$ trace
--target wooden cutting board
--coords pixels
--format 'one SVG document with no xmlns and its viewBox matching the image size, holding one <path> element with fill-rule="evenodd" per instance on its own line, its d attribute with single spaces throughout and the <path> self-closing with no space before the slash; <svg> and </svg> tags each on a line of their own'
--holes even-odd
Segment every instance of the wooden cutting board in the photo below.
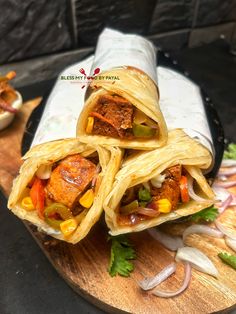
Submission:
<svg viewBox="0 0 236 314">
<path fill-rule="evenodd" d="M 110 244 L 107 240 L 107 230 L 103 216 L 100 222 L 93 228 L 89 235 L 77 245 L 72 245 L 55 240 L 37 231 L 35 227 L 25 222 L 24 223 L 41 248 L 44 253 L 59 273 L 74 290 L 92 303 L 106 311 L 115 313 L 119 312 L 146 313 L 209 313 L 229 309 L 233 309 L 236 303 L 236 271 L 221 262 L 217 256 L 217 252 L 226 251 L 233 253 L 225 244 L 223 239 L 217 239 L 206 236 L 193 235 L 188 237 L 187 244 L 200 249 L 209 256 L 216 266 L 220 274 L 218 279 L 194 270 L 189 288 L 182 295 L 169 299 L 162 299 L 140 290 L 135 281 L 142 278 L 142 274 L 152 276 L 173 261 L 174 254 L 164 248 L 156 241 L 151 238 L 147 232 L 136 233 L 130 236 L 139 257 L 134 261 L 135 269 L 130 278 L 117 277 L 111 278 L 107 271 L 110 253 Z M 27 120 L 34 108 L 40 104 L 41 99 L 37 98 L 24 104 L 23 108 L 17 115 L 12 125 L 5 130 L 0 132 L 0 186 L 5 195 L 9 195 L 13 179 L 16 175 L 21 164 L 20 154 L 21 150 L 21 142 Z M 183 277 L 183 267 L 179 265 L 175 274 L 162 284 L 163 289 L 175 290 L 181 285 Z M 181 234 L 186 226 L 185 224 L 169 224 L 163 228 L 174 234 Z M 222 219 L 227 220 L 235 225 L 236 220 L 234 210 L 230 209 L 223 214 Z"/>
</svg>

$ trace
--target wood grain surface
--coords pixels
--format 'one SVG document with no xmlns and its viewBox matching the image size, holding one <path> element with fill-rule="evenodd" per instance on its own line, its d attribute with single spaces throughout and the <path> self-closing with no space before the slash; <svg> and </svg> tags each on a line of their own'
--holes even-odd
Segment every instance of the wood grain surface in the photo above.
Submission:
<svg viewBox="0 0 236 314">
<path fill-rule="evenodd" d="M 136 268 L 130 278 L 117 277 L 111 278 L 107 271 L 110 253 L 110 244 L 107 240 L 107 229 L 104 222 L 104 216 L 100 222 L 93 228 L 89 235 L 77 245 L 73 245 L 55 240 L 37 231 L 35 227 L 23 222 L 42 249 L 44 253 L 59 273 L 75 291 L 99 307 L 108 312 L 155 313 L 209 313 L 221 311 L 227 312 L 233 309 L 236 303 L 236 271 L 221 262 L 217 256 L 217 252 L 226 251 L 233 253 L 225 244 L 223 239 L 216 239 L 208 236 L 192 235 L 188 237 L 187 244 L 201 249 L 215 264 L 220 274 L 218 279 L 194 270 L 189 288 L 182 295 L 169 299 L 164 299 L 152 296 L 150 292 L 143 292 L 137 287 L 136 280 L 142 279 L 142 273 L 152 276 L 173 261 L 174 253 L 167 250 L 156 241 L 151 238 L 147 232 L 136 233 L 130 236 L 139 257 L 134 262 Z M 26 102 L 10 127 L 0 133 L 0 186 L 5 195 L 9 194 L 12 182 L 18 171 L 21 161 L 20 156 L 22 135 L 28 118 L 31 112 L 40 102 L 40 98 Z M 166 282 L 162 283 L 160 287 L 164 289 L 175 290 L 181 285 L 183 278 L 183 267 L 179 264 L 176 274 L 172 275 Z M 172 234 L 181 234 L 187 224 L 168 224 L 162 228 Z M 231 226 L 235 226 L 236 221 L 234 209 L 232 208 L 224 213 L 220 218 Z"/>
</svg>

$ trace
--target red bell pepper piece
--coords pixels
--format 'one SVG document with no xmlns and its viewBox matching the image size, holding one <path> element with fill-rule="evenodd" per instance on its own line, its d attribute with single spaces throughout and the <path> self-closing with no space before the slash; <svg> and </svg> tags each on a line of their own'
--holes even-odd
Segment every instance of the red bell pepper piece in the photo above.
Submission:
<svg viewBox="0 0 236 314">
<path fill-rule="evenodd" d="M 42 180 L 37 177 L 36 177 L 31 188 L 30 192 L 30 196 L 32 200 L 34 206 L 38 213 L 38 216 L 42 219 L 44 219 L 44 214 L 45 196 L 44 185 L 43 180 Z"/>
<path fill-rule="evenodd" d="M 190 199 L 188 191 L 187 177 L 185 176 L 181 176 L 181 178 L 179 182 L 180 184 L 181 199 L 183 203 L 185 203 L 189 201 Z"/>
</svg>

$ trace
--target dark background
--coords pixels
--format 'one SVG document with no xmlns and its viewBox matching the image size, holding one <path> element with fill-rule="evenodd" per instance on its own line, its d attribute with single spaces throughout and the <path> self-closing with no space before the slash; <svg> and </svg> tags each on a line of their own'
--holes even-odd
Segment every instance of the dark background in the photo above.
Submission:
<svg viewBox="0 0 236 314">
<path fill-rule="evenodd" d="M 0 0 L 0 73 L 4 73 L 10 70 L 16 70 L 17 74 L 14 85 L 22 92 L 24 99 L 43 95 L 51 86 L 54 78 L 67 66 L 90 55 L 94 49 L 98 34 L 106 25 L 127 32 L 139 33 L 151 39 L 159 48 L 169 52 L 172 59 L 182 66 L 193 80 L 203 87 L 220 115 L 226 136 L 231 141 L 236 141 L 235 123 L 236 109 L 236 53 L 236 0 L 103 0 L 99 1 L 93 0 L 40 0 L 36 1 L 28 0 Z M 47 260 L 20 220 L 7 211 L 5 198 L 0 193 L 0 314 L 47 314 L 102 313 L 71 290 L 59 276 Z"/>
<path fill-rule="evenodd" d="M 74 49 L 94 46 L 98 35 L 105 26 L 116 28 L 122 31 L 138 33 L 148 37 L 163 49 L 174 50 L 186 47 L 194 47 L 211 42 L 220 37 L 224 38 L 228 42 L 236 40 L 236 0 L 110 0 L 37 0 L 7 0 L 0 0 L 0 6 L 1 10 L 0 19 L 0 64 L 26 59 L 32 57 L 40 56 Z"/>
</svg>

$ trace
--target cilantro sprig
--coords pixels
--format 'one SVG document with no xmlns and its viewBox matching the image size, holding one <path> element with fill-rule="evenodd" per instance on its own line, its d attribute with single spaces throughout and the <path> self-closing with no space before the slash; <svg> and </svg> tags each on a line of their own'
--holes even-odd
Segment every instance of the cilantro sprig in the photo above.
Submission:
<svg viewBox="0 0 236 314">
<path fill-rule="evenodd" d="M 212 205 L 213 206 L 204 209 L 190 216 L 190 220 L 195 222 L 204 221 L 208 222 L 212 222 L 217 218 L 218 214 L 218 209 L 216 208 Z"/>
<path fill-rule="evenodd" d="M 130 243 L 126 236 L 122 235 L 121 236 L 111 237 L 110 236 L 111 243 L 112 241 L 111 248 L 111 254 L 109 266 L 109 270 L 108 268 L 109 273 L 112 277 L 117 275 L 118 274 L 122 276 L 127 277 L 131 275 L 129 274 L 133 271 L 134 267 L 133 263 L 129 260 L 132 260 L 136 258 L 136 254 L 134 249 Z"/>
<path fill-rule="evenodd" d="M 236 270 L 236 255 L 232 255 L 227 253 L 225 253 L 222 252 L 218 254 L 218 258 L 219 256 L 220 258 L 223 262 L 227 264 Z"/>
<path fill-rule="evenodd" d="M 236 144 L 234 143 L 230 143 L 232 144 L 229 144 L 227 149 L 224 152 L 223 158 L 226 159 L 235 159 L 236 161 Z"/>
</svg>

